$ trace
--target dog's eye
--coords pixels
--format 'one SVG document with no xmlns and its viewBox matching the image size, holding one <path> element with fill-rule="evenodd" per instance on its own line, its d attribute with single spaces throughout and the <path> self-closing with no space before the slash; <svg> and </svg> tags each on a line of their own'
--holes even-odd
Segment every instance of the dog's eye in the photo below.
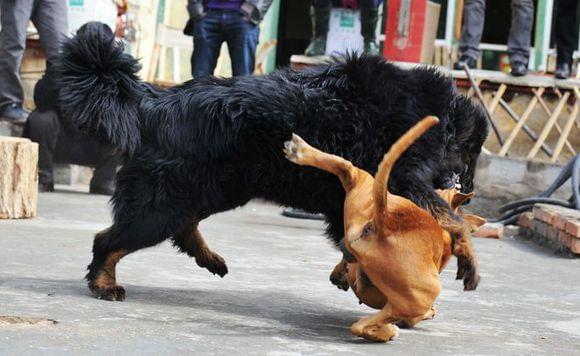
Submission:
<svg viewBox="0 0 580 356">
<path fill-rule="evenodd" d="M 361 234 L 361 237 L 368 237 L 372 232 L 373 228 L 371 223 L 367 223 L 364 227 Z"/>
</svg>

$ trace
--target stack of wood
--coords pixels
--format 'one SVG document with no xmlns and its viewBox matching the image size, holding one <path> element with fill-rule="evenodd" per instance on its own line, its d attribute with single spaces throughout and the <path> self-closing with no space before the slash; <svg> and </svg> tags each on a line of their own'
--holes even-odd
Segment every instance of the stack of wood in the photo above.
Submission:
<svg viewBox="0 0 580 356">
<path fill-rule="evenodd" d="M 0 136 L 0 219 L 17 218 L 28 218 L 36 216 L 37 210 L 38 188 L 38 144 L 24 138 L 8 137 Z"/>
<path fill-rule="evenodd" d="M 571 252 L 575 254 L 580 254 L 580 211 L 576 210 L 552 205 L 542 204 L 536 204 L 531 212 L 521 214 L 519 219 L 520 235 L 537 240 L 550 247 L 561 252 Z"/>
</svg>

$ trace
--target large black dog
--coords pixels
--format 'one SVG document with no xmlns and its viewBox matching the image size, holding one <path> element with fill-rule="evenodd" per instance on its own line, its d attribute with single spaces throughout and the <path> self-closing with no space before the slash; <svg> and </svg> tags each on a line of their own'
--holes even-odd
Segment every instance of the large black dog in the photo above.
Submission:
<svg viewBox="0 0 580 356">
<path fill-rule="evenodd" d="M 254 198 L 261 198 L 281 204 L 324 214 L 328 224 L 327 233 L 337 244 L 343 236 L 343 209 L 344 191 L 335 176 L 316 169 L 292 165 L 282 154 L 283 143 L 295 132 L 322 151 L 341 156 L 367 171 L 375 172 L 383 155 L 399 137 L 424 116 L 435 115 L 442 121 L 414 144 L 397 163 L 389 181 L 390 191 L 408 198 L 443 220 L 452 216 L 448 206 L 433 190 L 452 186 L 458 174 L 464 191 L 471 191 L 475 165 L 488 130 L 485 113 L 466 98 L 455 93 L 451 79 L 430 68 L 401 69 L 378 58 L 356 56 L 304 71 L 284 69 L 262 77 L 212 78 L 191 81 L 169 89 L 160 89 L 141 82 L 136 76 L 138 61 L 126 53 L 105 24 L 89 23 L 81 28 L 75 37 L 65 43 L 58 68 L 60 76 L 60 103 L 65 117 L 71 118 L 72 125 L 116 146 L 125 153 L 125 161 L 117 177 L 117 188 L 113 197 L 114 221 L 112 226 L 95 237 L 92 260 L 87 277 L 90 288 L 96 297 L 121 301 L 125 295 L 124 289 L 115 282 L 115 265 L 126 254 L 171 239 L 180 250 L 195 258 L 198 265 L 222 276 L 228 271 L 222 258 L 207 247 L 197 227 L 199 222 L 213 214 L 241 206 Z"/>
</svg>

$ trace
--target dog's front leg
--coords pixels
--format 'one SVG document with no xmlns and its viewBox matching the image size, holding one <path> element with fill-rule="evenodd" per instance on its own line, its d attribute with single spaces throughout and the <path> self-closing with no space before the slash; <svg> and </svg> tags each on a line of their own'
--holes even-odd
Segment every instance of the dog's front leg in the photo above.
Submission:
<svg viewBox="0 0 580 356">
<path fill-rule="evenodd" d="M 351 326 L 351 333 L 369 340 L 381 342 L 386 342 L 392 339 L 398 335 L 399 328 L 394 324 L 398 319 L 393 317 L 392 313 L 393 313 L 390 303 L 387 303 L 384 308 L 374 315 L 367 317 L 361 319 Z"/>
</svg>

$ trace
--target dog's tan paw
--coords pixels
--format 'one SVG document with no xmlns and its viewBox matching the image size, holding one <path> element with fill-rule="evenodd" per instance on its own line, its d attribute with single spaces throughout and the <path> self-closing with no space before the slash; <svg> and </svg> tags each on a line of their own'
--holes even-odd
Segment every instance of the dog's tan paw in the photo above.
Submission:
<svg viewBox="0 0 580 356">
<path fill-rule="evenodd" d="M 294 163 L 300 164 L 301 160 L 304 156 L 303 152 L 304 148 L 309 145 L 299 136 L 293 133 L 292 139 L 284 143 L 284 151 L 286 158 L 290 161 Z"/>
<path fill-rule="evenodd" d="M 354 335 L 359 336 L 371 341 L 380 342 L 387 342 L 397 337 L 399 333 L 399 329 L 396 325 L 389 323 L 382 325 L 375 325 L 377 324 L 363 326 L 356 323 L 351 327 L 351 331 Z"/>
</svg>

